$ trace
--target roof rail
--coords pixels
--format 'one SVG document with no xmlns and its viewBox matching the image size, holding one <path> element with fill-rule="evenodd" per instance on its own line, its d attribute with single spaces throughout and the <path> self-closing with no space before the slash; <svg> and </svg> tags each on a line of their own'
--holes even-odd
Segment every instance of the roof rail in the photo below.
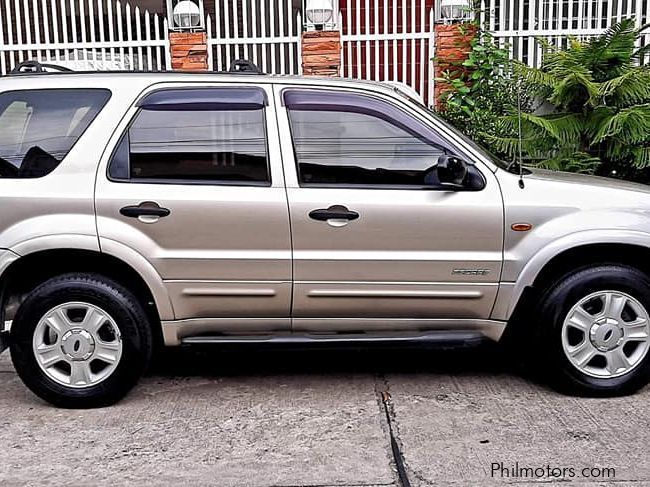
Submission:
<svg viewBox="0 0 650 487">
<path fill-rule="evenodd" d="M 41 63 L 35 60 L 28 60 L 18 64 L 13 68 L 9 74 L 11 75 L 27 73 L 38 73 L 53 72 L 47 69 L 57 72 L 68 72 L 73 71 L 66 67 L 58 65 L 52 64 Z"/>
<path fill-rule="evenodd" d="M 46 63 L 42 63 L 36 60 L 27 60 L 16 65 L 7 75 L 51 73 L 62 72 L 73 72 L 73 70 L 67 67 L 59 65 Z M 265 74 L 257 65 L 250 61 L 245 59 L 236 59 L 231 64 L 228 71 L 219 73 L 226 74 Z M 115 72 L 125 72 L 123 71 L 112 71 Z"/>
<path fill-rule="evenodd" d="M 228 71 L 230 73 L 241 73 L 260 74 L 264 74 L 258 66 L 252 62 L 248 60 L 244 59 L 235 59 L 231 64 Z"/>
</svg>

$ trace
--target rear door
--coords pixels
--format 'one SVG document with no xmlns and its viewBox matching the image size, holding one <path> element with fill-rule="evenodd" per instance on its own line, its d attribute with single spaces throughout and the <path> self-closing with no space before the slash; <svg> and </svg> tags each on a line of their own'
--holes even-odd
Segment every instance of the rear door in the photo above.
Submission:
<svg viewBox="0 0 650 487">
<path fill-rule="evenodd" d="M 96 197 L 98 229 L 101 243 L 118 242 L 141 254 L 153 265 L 162 278 L 171 298 L 176 319 L 197 319 L 197 329 L 241 331 L 242 326 L 252 329 L 290 329 L 291 249 L 287 203 L 277 137 L 266 137 L 277 132 L 271 91 L 263 87 L 238 85 L 185 86 L 169 85 L 144 95 L 132 110 L 115 138 L 113 151 L 105 170 L 100 169 Z"/>
<path fill-rule="evenodd" d="M 295 330 L 358 330 L 420 328 L 449 324 L 452 319 L 479 320 L 488 318 L 495 300 L 502 263 L 503 227 L 502 197 L 493 173 L 483 165 L 472 166 L 474 184 L 465 188 L 449 188 L 436 183 L 436 171 L 431 169 L 441 155 L 460 155 L 454 146 L 430 124 L 390 99 L 351 91 L 321 88 L 277 87 L 276 100 L 282 100 L 279 117 L 291 217 L 294 254 L 294 289 L 293 312 Z"/>
</svg>

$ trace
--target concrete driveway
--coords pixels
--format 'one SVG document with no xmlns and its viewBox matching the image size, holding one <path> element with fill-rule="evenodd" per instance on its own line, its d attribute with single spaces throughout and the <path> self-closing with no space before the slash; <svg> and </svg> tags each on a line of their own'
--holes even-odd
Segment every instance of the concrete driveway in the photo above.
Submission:
<svg viewBox="0 0 650 487">
<path fill-rule="evenodd" d="M 328 350 L 292 351 L 228 350 L 210 349 L 167 352 L 141 384 L 122 402 L 111 408 L 82 411 L 55 409 L 40 401 L 22 386 L 6 353 L 0 357 L 0 485 L 111 485 L 340 486 L 446 486 L 570 484 L 583 486 L 612 485 L 650 486 L 650 387 L 629 398 L 603 400 L 567 398 L 524 378 L 509 367 L 496 348 L 452 351 L 346 351 Z"/>
</svg>

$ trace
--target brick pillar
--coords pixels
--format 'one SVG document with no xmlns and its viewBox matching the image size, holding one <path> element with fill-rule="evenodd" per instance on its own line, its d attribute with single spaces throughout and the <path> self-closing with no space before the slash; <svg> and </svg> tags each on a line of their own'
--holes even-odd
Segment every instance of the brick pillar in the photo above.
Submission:
<svg viewBox="0 0 650 487">
<path fill-rule="evenodd" d="M 180 71 L 208 71 L 207 53 L 207 36 L 205 32 L 188 33 L 186 32 L 172 32 L 169 34 L 170 44 L 172 69 Z"/>
<path fill-rule="evenodd" d="M 341 49 L 340 31 L 309 31 L 302 34 L 302 63 L 304 75 L 323 76 L 327 76 L 336 77 L 340 75 Z"/>
<path fill-rule="evenodd" d="M 460 24 L 439 24 L 435 25 L 435 79 L 439 78 L 443 76 L 443 72 L 447 71 L 451 73 L 453 77 L 458 77 L 467 72 L 466 68 L 461 65 L 466 60 L 471 49 L 471 43 L 477 34 L 478 28 L 475 24 L 467 23 Z M 436 109 L 441 107 L 441 100 L 444 93 L 450 89 L 449 85 L 436 79 L 434 96 Z"/>
</svg>

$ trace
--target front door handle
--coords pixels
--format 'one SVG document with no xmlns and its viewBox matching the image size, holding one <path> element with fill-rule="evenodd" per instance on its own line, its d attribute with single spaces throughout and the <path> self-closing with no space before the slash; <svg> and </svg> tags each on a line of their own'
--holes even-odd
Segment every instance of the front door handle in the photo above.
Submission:
<svg viewBox="0 0 650 487">
<path fill-rule="evenodd" d="M 124 216 L 133 218 L 148 217 L 152 217 L 159 218 L 168 216 L 171 212 L 169 209 L 161 207 L 155 202 L 147 201 L 148 202 L 143 202 L 138 205 L 126 206 L 120 209 L 120 213 Z"/>
<path fill-rule="evenodd" d="M 333 205 L 326 209 L 318 209 L 314 210 L 309 213 L 310 218 L 320 221 L 337 220 L 346 220 L 351 221 L 359 218 L 359 213 L 354 211 L 349 210 L 345 206 L 339 205 Z"/>
</svg>

